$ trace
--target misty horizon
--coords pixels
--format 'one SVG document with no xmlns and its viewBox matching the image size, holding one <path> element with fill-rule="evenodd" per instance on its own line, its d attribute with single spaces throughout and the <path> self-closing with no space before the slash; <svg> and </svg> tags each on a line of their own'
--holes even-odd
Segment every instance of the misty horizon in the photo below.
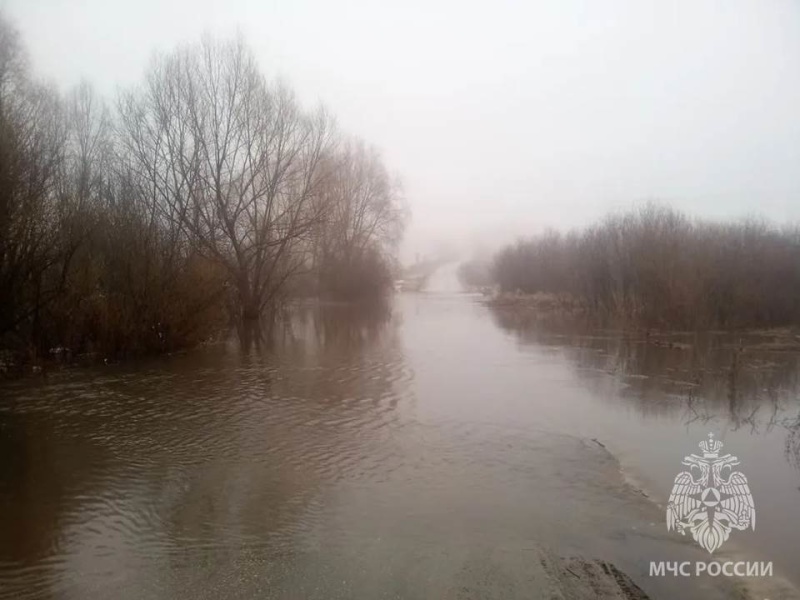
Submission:
<svg viewBox="0 0 800 600">
<path fill-rule="evenodd" d="M 135 600 L 293 598 L 704 600 L 800 598 L 800 118 L 800 4 L 788 0 L 660 3 L 637 0 L 515 2 L 259 0 L 0 0 L 0 453 L 0 600 L 67 598 Z"/>
<path fill-rule="evenodd" d="M 244 37 L 268 78 L 287 81 L 307 108 L 321 103 L 335 115 L 340 128 L 365 139 L 380 150 L 390 171 L 400 178 L 411 219 L 400 254 L 404 261 L 452 247 L 462 254 L 488 248 L 550 228 L 565 230 L 590 224 L 607 213 L 655 200 L 699 218 L 729 219 L 757 215 L 778 223 L 800 220 L 800 181 L 795 172 L 800 159 L 800 121 L 795 117 L 800 100 L 800 7 L 790 3 L 697 3 L 679 10 L 663 6 L 618 2 L 599 8 L 576 2 L 527 6 L 437 3 L 376 8 L 362 2 L 333 7 L 312 1 L 287 7 L 236 1 L 216 9 L 212 3 L 141 3 L 109 6 L 93 0 L 76 7 L 66 2 L 21 2 L 6 0 L 0 7 L 20 30 L 28 51 L 33 73 L 65 90 L 87 80 L 107 99 L 138 82 L 155 55 L 198 40 L 203 35 Z"/>
</svg>

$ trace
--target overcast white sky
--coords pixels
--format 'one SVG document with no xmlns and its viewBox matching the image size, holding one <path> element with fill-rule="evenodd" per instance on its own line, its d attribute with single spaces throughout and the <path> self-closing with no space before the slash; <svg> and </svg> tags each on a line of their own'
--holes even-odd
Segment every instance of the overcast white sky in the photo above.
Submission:
<svg viewBox="0 0 800 600">
<path fill-rule="evenodd" d="M 576 0 L 529 1 L 404 0 L 391 3 L 372 0 L 0 0 L 0 6 L 22 31 L 35 71 L 65 88 L 86 78 L 107 94 L 140 78 L 153 52 L 198 39 L 204 31 L 230 36 L 240 29 L 255 50 L 267 75 L 288 79 L 307 105 L 322 101 L 336 115 L 341 128 L 378 145 L 391 169 L 401 176 L 413 215 L 404 255 L 431 251 L 435 241 L 464 240 L 470 243 L 528 233 L 545 226 L 564 227 L 584 224 L 613 209 L 651 198 L 662 199 L 695 215 L 722 217 L 759 213 L 776 220 L 800 220 L 800 2 L 793 0 L 580 1 Z"/>
</svg>

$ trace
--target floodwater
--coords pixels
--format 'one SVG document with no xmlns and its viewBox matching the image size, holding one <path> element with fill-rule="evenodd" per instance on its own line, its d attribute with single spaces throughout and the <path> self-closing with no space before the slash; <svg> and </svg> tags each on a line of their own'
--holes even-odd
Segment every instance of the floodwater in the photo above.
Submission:
<svg viewBox="0 0 800 600">
<path fill-rule="evenodd" d="M 434 286 L 428 293 L 398 295 L 387 309 L 365 310 L 339 306 L 302 306 L 271 347 L 244 353 L 232 345 L 219 345 L 156 361 L 53 374 L 46 378 L 3 384 L 0 395 L 0 598 L 130 599 L 232 598 L 537 598 L 536 589 L 518 589 L 535 548 L 612 561 L 653 598 L 726 598 L 752 588 L 757 597 L 796 597 L 789 586 L 800 583 L 800 414 L 798 353 L 728 336 L 632 338 L 621 332 L 588 328 L 554 318 L 538 320 L 490 309 L 477 297 Z M 772 578 L 650 577 L 649 561 L 710 560 L 690 538 L 666 530 L 663 508 L 682 460 L 712 431 L 748 478 L 758 514 L 756 530 L 735 531 L 713 559 L 774 561 Z"/>
</svg>

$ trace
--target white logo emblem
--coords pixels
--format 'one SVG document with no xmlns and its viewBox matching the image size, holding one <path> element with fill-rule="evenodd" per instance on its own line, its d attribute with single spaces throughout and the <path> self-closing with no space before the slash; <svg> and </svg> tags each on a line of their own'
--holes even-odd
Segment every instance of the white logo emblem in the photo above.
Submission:
<svg viewBox="0 0 800 600">
<path fill-rule="evenodd" d="M 750 527 L 755 528 L 755 512 L 754 503 L 745 475 L 739 471 L 733 471 L 732 467 L 740 464 L 738 458 L 729 454 L 718 456 L 723 443 L 713 439 L 713 433 L 709 433 L 709 440 L 699 442 L 703 457 L 692 454 L 685 457 L 682 464 L 691 467 L 676 476 L 667 507 L 666 518 L 668 531 L 674 528 L 683 535 L 689 530 L 694 539 L 711 554 L 727 540 L 732 529 L 744 530 Z"/>
</svg>

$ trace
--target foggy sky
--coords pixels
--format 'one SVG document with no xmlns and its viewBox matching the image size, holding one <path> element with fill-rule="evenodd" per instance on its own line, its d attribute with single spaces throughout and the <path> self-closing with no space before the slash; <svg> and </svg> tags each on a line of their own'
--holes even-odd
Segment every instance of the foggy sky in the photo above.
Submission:
<svg viewBox="0 0 800 600">
<path fill-rule="evenodd" d="M 198 39 L 205 32 L 228 36 L 240 31 L 254 49 L 266 74 L 290 82 L 305 105 L 326 104 L 344 131 L 358 135 L 380 148 L 391 170 L 401 176 L 413 218 L 404 247 L 406 258 L 453 241 L 487 244 L 550 226 L 562 228 L 588 223 L 608 211 L 648 199 L 660 199 L 697 216 L 725 217 L 762 213 L 775 221 L 800 220 L 800 3 L 790 0 L 648 2 L 553 0 L 549 2 L 405 0 L 401 2 L 301 0 L 0 0 L 0 9 L 21 29 L 35 72 L 65 89 L 85 78 L 106 95 L 140 80 L 153 52 Z"/>
</svg>

